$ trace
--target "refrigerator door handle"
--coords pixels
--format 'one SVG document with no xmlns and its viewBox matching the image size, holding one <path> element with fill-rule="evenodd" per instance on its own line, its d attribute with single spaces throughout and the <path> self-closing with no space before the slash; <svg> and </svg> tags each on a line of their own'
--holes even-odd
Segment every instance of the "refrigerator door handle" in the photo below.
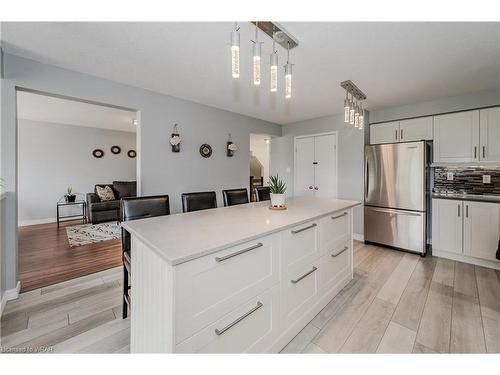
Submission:
<svg viewBox="0 0 500 375">
<path fill-rule="evenodd" d="M 366 183 L 365 190 L 365 198 L 368 198 L 369 184 L 369 163 L 367 158 L 366 163 L 366 180 L 365 185 Z"/>
<path fill-rule="evenodd" d="M 373 208 L 370 209 L 373 211 L 378 212 L 387 213 L 395 215 L 399 215 L 414 216 L 419 217 L 423 214 L 421 213 L 415 213 L 403 211 L 397 211 L 389 209 Z"/>
</svg>

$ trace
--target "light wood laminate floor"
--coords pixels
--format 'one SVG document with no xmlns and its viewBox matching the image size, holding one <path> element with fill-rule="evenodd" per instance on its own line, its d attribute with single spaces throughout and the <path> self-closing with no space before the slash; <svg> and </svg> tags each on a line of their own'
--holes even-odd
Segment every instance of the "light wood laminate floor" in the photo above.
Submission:
<svg viewBox="0 0 500 375">
<path fill-rule="evenodd" d="M 500 275 L 498 271 L 439 258 L 414 255 L 355 242 L 354 258 L 355 272 L 354 279 L 283 349 L 285 353 L 500 353 Z M 49 348 L 54 352 L 120 353 L 129 351 L 130 320 L 121 320 L 121 267 L 25 293 L 17 300 L 8 302 L 2 320 L 1 345 L 5 348 Z"/>
</svg>

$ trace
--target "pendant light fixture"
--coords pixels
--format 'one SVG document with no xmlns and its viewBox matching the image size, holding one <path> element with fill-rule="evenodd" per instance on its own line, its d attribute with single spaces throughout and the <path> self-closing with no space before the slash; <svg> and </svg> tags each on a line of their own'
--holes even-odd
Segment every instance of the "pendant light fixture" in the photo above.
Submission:
<svg viewBox="0 0 500 375">
<path fill-rule="evenodd" d="M 346 94 L 344 101 L 344 122 L 355 126 L 353 128 L 364 129 L 365 112 L 362 106 L 362 101 L 366 100 L 366 96 L 352 81 L 349 80 L 341 82 L 340 86 L 345 90 Z M 351 95 L 349 100 L 349 94 Z"/>
<path fill-rule="evenodd" d="M 253 81 L 254 85 L 260 85 L 261 79 L 261 48 L 262 42 L 259 43 L 258 38 L 258 22 L 256 22 L 255 25 L 255 41 L 251 41 L 254 43 L 253 48 Z"/>
<path fill-rule="evenodd" d="M 346 96 L 344 102 L 344 122 L 347 123 L 349 122 L 350 110 L 350 102 L 348 98 L 348 92 L 346 89 Z"/>
<path fill-rule="evenodd" d="M 234 30 L 231 33 L 230 39 L 231 43 L 231 60 L 232 78 L 240 78 L 240 37 L 239 28 L 237 22 L 235 22 Z"/>
<path fill-rule="evenodd" d="M 285 97 L 286 99 L 290 99 L 292 94 L 292 68 L 293 64 L 291 64 L 289 60 L 290 60 L 289 55 L 290 57 L 290 45 L 288 42 L 287 49 L 287 62 L 285 66 L 284 65 L 285 71 Z"/>
<path fill-rule="evenodd" d="M 277 51 L 275 47 L 275 37 L 274 26 L 273 29 L 273 37 L 272 52 L 270 56 L 270 91 L 272 92 L 276 92 L 278 87 L 278 56 Z"/>
</svg>

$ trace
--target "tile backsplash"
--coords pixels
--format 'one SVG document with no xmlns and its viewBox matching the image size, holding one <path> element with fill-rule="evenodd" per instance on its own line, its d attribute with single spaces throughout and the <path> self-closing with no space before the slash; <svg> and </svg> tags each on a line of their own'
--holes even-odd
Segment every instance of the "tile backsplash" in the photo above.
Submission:
<svg viewBox="0 0 500 375">
<path fill-rule="evenodd" d="M 457 192 L 464 192 L 468 194 L 496 195 L 500 195 L 500 168 L 470 167 L 434 167 L 434 189 L 439 191 L 443 190 Z M 483 183 L 483 175 L 491 175 L 491 183 L 487 184 Z M 447 180 L 447 173 L 449 172 L 453 173 L 453 181 Z"/>
</svg>

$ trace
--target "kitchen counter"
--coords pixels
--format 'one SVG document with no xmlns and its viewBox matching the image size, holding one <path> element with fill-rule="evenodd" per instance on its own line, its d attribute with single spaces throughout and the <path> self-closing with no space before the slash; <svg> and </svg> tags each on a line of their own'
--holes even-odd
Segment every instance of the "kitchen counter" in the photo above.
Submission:
<svg viewBox="0 0 500 375">
<path fill-rule="evenodd" d="M 449 193 L 432 193 L 432 198 L 441 199 L 461 200 L 472 201 L 485 202 L 496 203 L 500 203 L 500 196 L 496 195 L 487 195 L 471 194 Z"/>
<path fill-rule="evenodd" d="M 156 252 L 171 265 L 177 265 L 221 250 L 266 235 L 309 221 L 336 211 L 344 210 L 362 203 L 358 201 L 341 200 L 330 198 L 317 198 L 295 197 L 286 199 L 287 210 L 281 211 L 274 211 L 269 209 L 269 201 L 206 210 L 124 222 L 122 226 L 134 236 Z"/>
<path fill-rule="evenodd" d="M 353 208 L 362 202 L 326 198 L 313 198 L 299 197 L 286 199 L 287 210 L 275 211 L 269 209 L 269 201 L 124 222 L 123 227 L 131 233 L 131 352 L 191 353 L 196 352 L 238 353 L 253 352 L 280 352 L 353 278 Z"/>
</svg>

